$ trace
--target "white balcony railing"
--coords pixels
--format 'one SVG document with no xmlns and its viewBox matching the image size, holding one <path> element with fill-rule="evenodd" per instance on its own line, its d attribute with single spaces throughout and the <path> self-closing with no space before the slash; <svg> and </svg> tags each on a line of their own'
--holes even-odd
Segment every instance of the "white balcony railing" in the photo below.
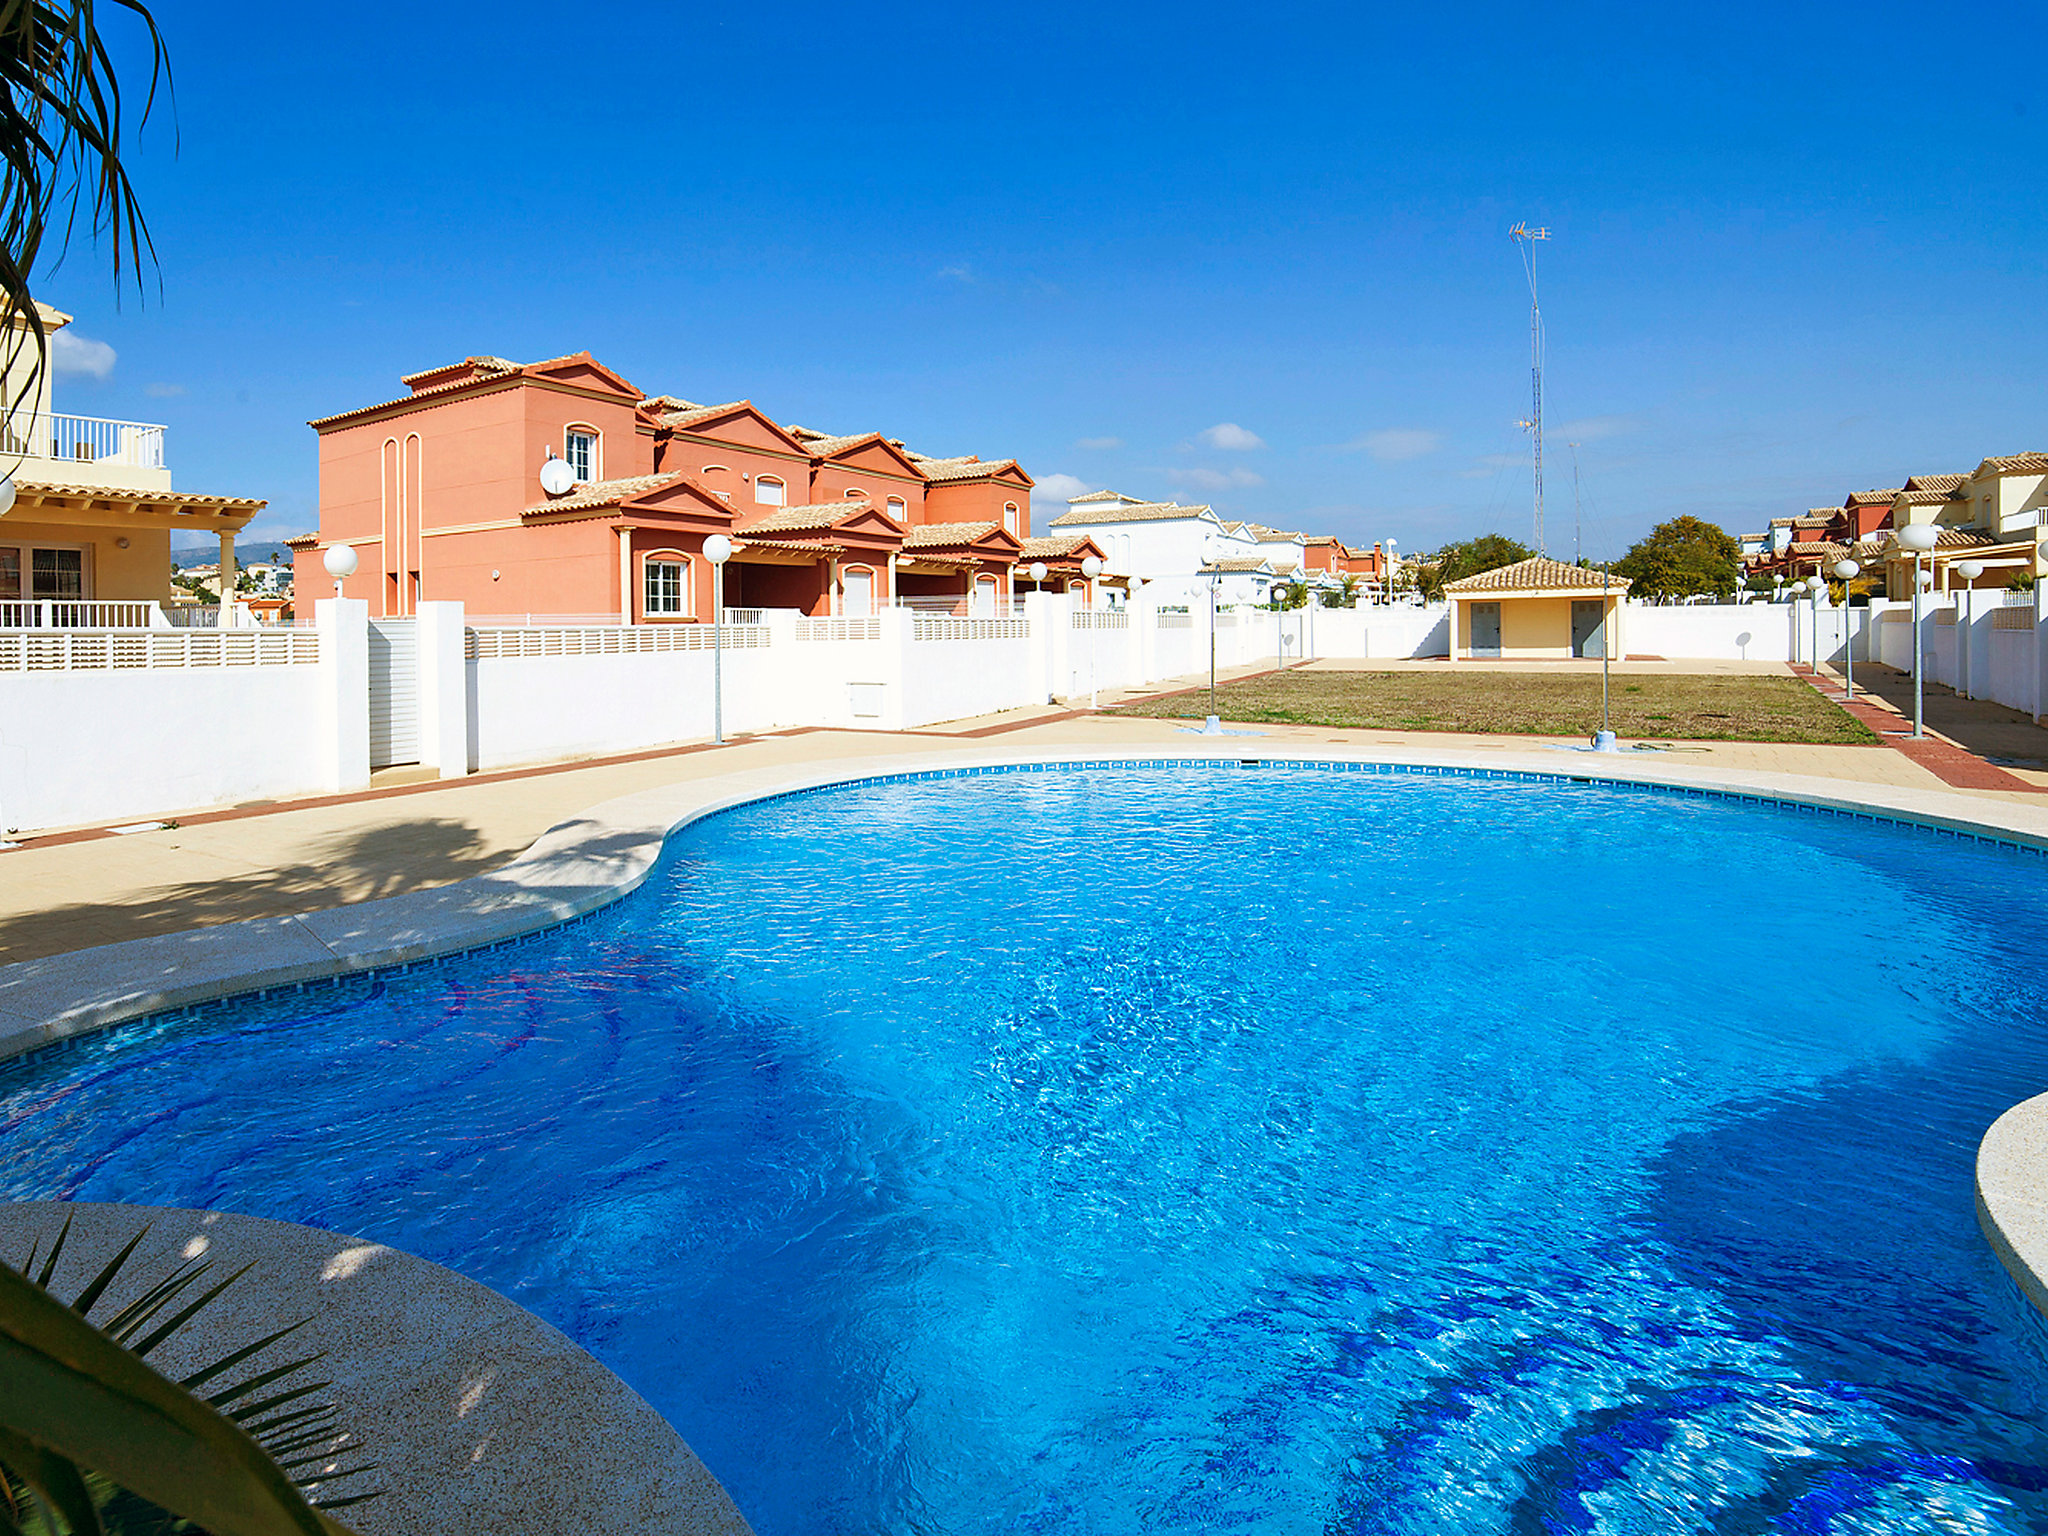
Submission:
<svg viewBox="0 0 2048 1536">
<path fill-rule="evenodd" d="M 0 423 L 0 452 L 58 461 L 159 470 L 165 469 L 164 451 L 165 427 L 161 425 L 56 413 L 45 414 Z"/>
<path fill-rule="evenodd" d="M 59 600 L 0 600 L 0 629 L 65 629 L 166 628 L 167 616 L 155 601 L 108 601 L 63 599 Z"/>
</svg>

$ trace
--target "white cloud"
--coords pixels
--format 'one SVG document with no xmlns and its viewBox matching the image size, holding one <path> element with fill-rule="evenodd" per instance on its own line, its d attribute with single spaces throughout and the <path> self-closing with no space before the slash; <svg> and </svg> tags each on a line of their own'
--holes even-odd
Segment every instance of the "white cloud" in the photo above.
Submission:
<svg viewBox="0 0 2048 1536">
<path fill-rule="evenodd" d="M 952 281 L 967 285 L 973 285 L 977 280 L 971 266 L 965 263 L 945 266 L 938 270 L 935 275 L 939 279 Z"/>
<path fill-rule="evenodd" d="M 1226 472 L 1207 468 L 1167 470 L 1167 478 L 1175 484 L 1203 491 L 1216 491 L 1234 488 L 1258 486 L 1264 483 L 1263 477 L 1247 469 L 1234 468 Z"/>
<path fill-rule="evenodd" d="M 165 399 L 181 397 L 187 393 L 186 387 L 180 384 L 156 382 L 145 385 L 145 394 L 151 398 Z"/>
<path fill-rule="evenodd" d="M 1363 451 L 1379 462 L 1401 462 L 1426 456 L 1439 450 L 1443 442 L 1442 433 L 1423 429 L 1395 428 L 1370 431 L 1340 446 L 1339 451 Z"/>
<path fill-rule="evenodd" d="M 1106 450 L 1118 448 L 1123 445 L 1122 439 L 1114 436 L 1084 438 L 1077 441 L 1077 446 L 1084 449 L 1095 450 Z"/>
<path fill-rule="evenodd" d="M 1461 478 L 1480 478 L 1493 475 L 1504 469 L 1521 467 L 1531 462 L 1529 458 L 1521 455 L 1495 453 L 1480 456 L 1471 467 L 1458 472 Z"/>
<path fill-rule="evenodd" d="M 1069 499 L 1091 492 L 1096 487 L 1070 474 L 1056 473 L 1039 478 L 1032 491 L 1034 505 L 1056 507 L 1061 511 L 1067 510 L 1065 504 Z"/>
<path fill-rule="evenodd" d="M 1247 451 L 1261 449 L 1266 446 L 1260 437 L 1235 423 L 1225 422 L 1210 427 L 1198 434 L 1199 440 L 1213 448 L 1230 451 Z"/>
<path fill-rule="evenodd" d="M 98 379 L 105 379 L 112 373 L 116 362 L 116 352 L 108 343 L 92 340 L 66 329 L 55 332 L 50 338 L 51 367 L 56 374 L 86 375 Z"/>
</svg>

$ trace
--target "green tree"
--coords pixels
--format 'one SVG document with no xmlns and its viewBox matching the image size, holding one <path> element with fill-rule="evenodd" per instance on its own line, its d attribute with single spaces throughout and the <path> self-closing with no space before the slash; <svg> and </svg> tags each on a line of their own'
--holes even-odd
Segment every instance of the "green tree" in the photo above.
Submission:
<svg viewBox="0 0 2048 1536">
<path fill-rule="evenodd" d="M 1632 596 L 1644 598 L 1682 597 L 1707 594 L 1727 598 L 1735 592 L 1741 554 L 1737 541 L 1722 528 L 1693 516 L 1682 516 L 1659 524 L 1613 565 L 1614 573 L 1632 580 Z"/>
<path fill-rule="evenodd" d="M 47 338 L 32 302 L 31 281 L 40 262 L 63 255 L 63 246 L 82 217 L 93 238 L 105 239 L 117 287 L 125 273 L 155 260 L 153 248 L 125 169 L 122 84 L 97 24 L 107 5 L 136 19 L 146 32 L 152 61 L 139 121 L 146 122 L 160 84 L 169 84 L 167 57 L 152 14 L 137 0 L 0 0 L 0 162 L 4 162 L 4 186 L 0 186 L 0 305 L 27 321 L 8 342 L 9 365 L 23 347 L 34 347 L 40 368 L 47 355 Z M 51 230 L 59 234 L 53 250 L 45 247 Z M 22 388 L 33 394 L 34 373 Z"/>
<path fill-rule="evenodd" d="M 1535 551 L 1513 539 L 1497 532 L 1446 545 L 1438 553 L 1435 561 L 1439 582 L 1448 583 L 1534 558 Z"/>
</svg>

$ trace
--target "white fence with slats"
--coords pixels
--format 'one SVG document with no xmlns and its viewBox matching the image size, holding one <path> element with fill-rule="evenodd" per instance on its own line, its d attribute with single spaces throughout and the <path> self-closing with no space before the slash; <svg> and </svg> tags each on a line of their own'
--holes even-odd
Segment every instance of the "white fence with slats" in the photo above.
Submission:
<svg viewBox="0 0 2048 1536">
<path fill-rule="evenodd" d="M 465 651 L 469 660 L 609 655 L 649 654 L 714 650 L 714 630 L 710 624 L 668 625 L 468 628 Z M 765 625 L 722 625 L 716 644 L 722 648 L 736 650 L 763 648 L 770 644 L 770 631 Z"/>
<path fill-rule="evenodd" d="M 947 618 L 913 614 L 912 638 L 918 642 L 1024 640 L 1030 638 L 1030 622 L 1024 619 L 974 618 Z"/>
<path fill-rule="evenodd" d="M 0 671 L 49 671 L 294 666 L 310 666 L 320 661 L 319 635 L 313 630 L 163 630 L 117 629 L 0 631 Z"/>
<path fill-rule="evenodd" d="M 875 642 L 882 638 L 882 621 L 879 617 L 857 618 L 805 618 L 797 618 L 793 624 L 793 638 L 800 643 Z"/>
</svg>

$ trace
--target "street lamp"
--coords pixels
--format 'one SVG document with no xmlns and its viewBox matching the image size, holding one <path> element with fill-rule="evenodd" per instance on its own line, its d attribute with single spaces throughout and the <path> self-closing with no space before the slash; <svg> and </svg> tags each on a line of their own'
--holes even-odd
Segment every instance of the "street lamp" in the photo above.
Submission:
<svg viewBox="0 0 2048 1536">
<path fill-rule="evenodd" d="M 1853 641 L 1852 614 L 1849 602 L 1849 584 L 1862 571 L 1859 562 L 1845 558 L 1834 565 L 1832 569 L 1834 575 L 1844 583 L 1843 612 L 1845 700 L 1853 700 Z"/>
<path fill-rule="evenodd" d="M 350 545 L 338 544 L 328 548 L 323 557 L 323 565 L 328 574 L 334 578 L 335 595 L 338 600 L 343 594 L 343 581 L 358 569 L 359 560 L 356 550 Z"/>
<path fill-rule="evenodd" d="M 1809 644 L 1812 673 L 1818 679 L 1818 610 L 1821 599 L 1826 590 L 1825 579 L 1817 573 L 1808 579 L 1806 584 L 1810 597 L 1810 625 L 1812 631 Z"/>
<path fill-rule="evenodd" d="M 1105 566 L 1100 558 L 1091 555 L 1082 561 L 1081 570 L 1088 583 L 1087 599 L 1090 612 L 1089 643 L 1091 686 L 1091 709 L 1099 709 L 1099 694 L 1097 657 L 1100 641 L 1099 616 L 1095 612 L 1095 581 Z"/>
<path fill-rule="evenodd" d="M 1913 554 L 1912 606 L 1914 705 L 1912 739 L 1924 739 L 1923 702 L 1923 669 L 1921 619 L 1921 593 L 1924 583 L 1920 562 L 1921 556 L 1937 547 L 1939 532 L 1934 523 L 1908 525 L 1894 530 L 1894 536 L 1899 545 Z"/>
<path fill-rule="evenodd" d="M 723 611 L 723 567 L 732 555 L 734 547 L 731 539 L 722 534 L 713 534 L 704 541 L 702 548 L 705 558 L 711 562 L 713 570 L 714 698 L 714 744 L 723 744 L 722 723 L 722 633 Z"/>
<path fill-rule="evenodd" d="M 1033 583 L 1035 589 L 1041 589 L 1049 570 L 1043 561 L 1034 561 L 1027 569 L 1027 574 Z"/>
<path fill-rule="evenodd" d="M 1959 632 L 1958 671 L 1959 691 L 1966 697 L 1974 697 L 1974 678 L 1971 663 L 1971 656 L 1974 613 L 1974 584 L 1986 568 L 1981 561 L 1968 560 L 1955 564 L 1951 569 L 1954 574 L 1963 578 L 1964 616 Z"/>
</svg>

